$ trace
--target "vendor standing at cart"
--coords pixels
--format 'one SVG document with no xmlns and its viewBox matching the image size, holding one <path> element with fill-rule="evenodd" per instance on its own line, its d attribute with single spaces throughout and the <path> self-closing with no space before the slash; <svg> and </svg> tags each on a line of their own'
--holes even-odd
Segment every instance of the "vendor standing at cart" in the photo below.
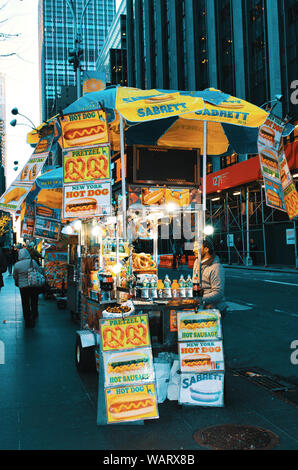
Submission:
<svg viewBox="0 0 298 470">
<path fill-rule="evenodd" d="M 200 305 L 204 308 L 214 308 L 219 310 L 222 316 L 226 313 L 226 306 L 224 294 L 225 284 L 225 276 L 224 269 L 220 262 L 218 256 L 216 256 L 213 243 L 211 239 L 206 237 L 203 241 L 201 248 L 201 288 L 203 291 L 203 295 Z M 198 252 L 199 248 L 197 243 L 195 243 L 194 248 L 195 260 L 193 270 L 193 278 L 194 282 L 199 279 L 199 265 Z"/>
</svg>

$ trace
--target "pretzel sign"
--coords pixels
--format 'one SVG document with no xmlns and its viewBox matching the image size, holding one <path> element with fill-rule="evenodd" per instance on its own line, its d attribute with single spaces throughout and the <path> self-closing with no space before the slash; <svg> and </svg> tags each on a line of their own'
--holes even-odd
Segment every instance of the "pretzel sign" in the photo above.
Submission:
<svg viewBox="0 0 298 470">
<path fill-rule="evenodd" d="M 70 158 L 66 161 L 65 168 L 65 179 L 69 179 L 72 181 L 84 180 L 85 176 L 85 171 L 86 163 L 84 159 L 80 157 L 76 157 L 78 158 Z"/>
<path fill-rule="evenodd" d="M 103 343 L 104 341 L 103 348 L 108 347 L 112 349 L 119 348 L 120 346 L 120 348 L 124 346 L 124 336 L 125 336 L 123 328 L 122 329 L 119 325 L 118 327 L 112 328 L 109 327 L 104 329 L 103 334 Z M 118 332 L 120 333 L 118 336 Z"/>
<path fill-rule="evenodd" d="M 89 157 L 87 161 L 87 172 L 86 176 L 91 178 L 93 179 L 102 178 L 106 178 L 107 176 L 108 161 L 105 155 L 101 155 L 97 156 Z"/>
<path fill-rule="evenodd" d="M 138 346 L 142 344 L 146 344 L 146 341 L 147 329 L 144 325 L 140 324 L 136 325 L 138 326 L 131 325 L 127 326 L 126 331 L 126 340 L 127 344 L 131 344 L 133 345 Z"/>
</svg>

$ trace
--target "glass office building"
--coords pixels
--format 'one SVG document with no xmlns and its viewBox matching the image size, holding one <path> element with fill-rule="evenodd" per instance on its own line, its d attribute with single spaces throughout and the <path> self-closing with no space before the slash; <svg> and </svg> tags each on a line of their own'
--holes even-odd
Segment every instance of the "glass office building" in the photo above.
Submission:
<svg viewBox="0 0 298 470">
<path fill-rule="evenodd" d="M 115 17 L 105 41 L 105 43 L 103 47 L 96 63 L 96 70 L 100 72 L 104 72 L 106 77 L 106 84 L 118 84 L 122 86 L 127 86 L 127 70 L 126 41 L 126 0 L 122 0 L 119 6 Z"/>
<path fill-rule="evenodd" d="M 68 96 L 70 100 L 75 99 L 75 91 L 76 79 L 73 67 L 68 61 L 70 50 L 74 49 L 74 19 L 66 0 L 39 0 L 39 34 L 41 86 L 40 88 L 42 108 L 42 121 L 56 114 L 60 109 L 68 104 L 63 102 L 62 89 L 68 88 Z M 81 45 L 83 50 L 82 70 L 94 71 L 96 62 L 115 14 L 115 0 L 91 0 L 85 12 L 82 23 L 82 41 Z M 86 0 L 69 1 L 74 7 L 77 25 L 79 25 Z"/>
</svg>

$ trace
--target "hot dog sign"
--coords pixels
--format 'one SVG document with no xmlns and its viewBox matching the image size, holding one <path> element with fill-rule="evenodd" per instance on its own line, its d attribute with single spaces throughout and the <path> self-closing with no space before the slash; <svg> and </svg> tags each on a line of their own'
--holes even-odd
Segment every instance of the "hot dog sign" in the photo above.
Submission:
<svg viewBox="0 0 298 470">
<path fill-rule="evenodd" d="M 85 218 L 104 215 L 110 215 L 111 209 L 111 182 L 98 183 L 90 183 L 70 185 L 65 185 L 63 188 L 63 216 L 65 219 L 74 218 Z"/>
<path fill-rule="evenodd" d="M 99 109 L 94 111 L 89 111 L 69 114 L 62 117 L 60 117 L 60 121 L 62 133 L 62 144 L 64 149 L 82 147 L 88 147 L 86 146 L 108 143 L 108 133 L 105 113 Z"/>
<path fill-rule="evenodd" d="M 179 343 L 180 368 L 181 372 L 200 372 L 224 370 L 224 362 L 222 341 L 199 341 L 192 343 Z"/>
</svg>

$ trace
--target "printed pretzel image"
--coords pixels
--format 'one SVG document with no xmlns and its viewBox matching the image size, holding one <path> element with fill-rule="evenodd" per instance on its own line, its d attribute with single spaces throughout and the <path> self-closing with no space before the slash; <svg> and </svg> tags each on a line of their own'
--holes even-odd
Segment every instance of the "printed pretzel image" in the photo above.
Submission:
<svg viewBox="0 0 298 470">
<path fill-rule="evenodd" d="M 80 157 L 76 158 L 70 158 L 66 161 L 65 166 L 65 179 L 68 179 L 72 181 L 76 181 L 83 180 L 85 179 L 85 175 L 86 163 L 84 159 Z"/>
<path fill-rule="evenodd" d="M 125 334 L 123 328 L 119 326 L 118 326 L 114 328 L 112 328 L 108 327 L 104 329 L 103 334 L 103 347 L 107 347 L 113 349 L 121 347 L 125 346 L 124 345 L 124 338 Z M 119 331 L 120 335 L 117 335 Z"/>
<path fill-rule="evenodd" d="M 106 178 L 107 176 L 108 161 L 106 156 L 104 155 L 101 155 L 97 156 L 93 156 L 88 158 L 87 163 L 87 172 L 86 176 L 91 178 L 93 179 L 102 178 Z M 102 164 L 103 161 L 103 166 Z"/>
<path fill-rule="evenodd" d="M 140 324 L 136 326 L 132 325 L 127 326 L 126 331 L 126 338 L 127 344 L 131 344 L 137 346 L 141 345 L 142 344 L 146 344 L 147 329 L 144 325 Z"/>
</svg>

